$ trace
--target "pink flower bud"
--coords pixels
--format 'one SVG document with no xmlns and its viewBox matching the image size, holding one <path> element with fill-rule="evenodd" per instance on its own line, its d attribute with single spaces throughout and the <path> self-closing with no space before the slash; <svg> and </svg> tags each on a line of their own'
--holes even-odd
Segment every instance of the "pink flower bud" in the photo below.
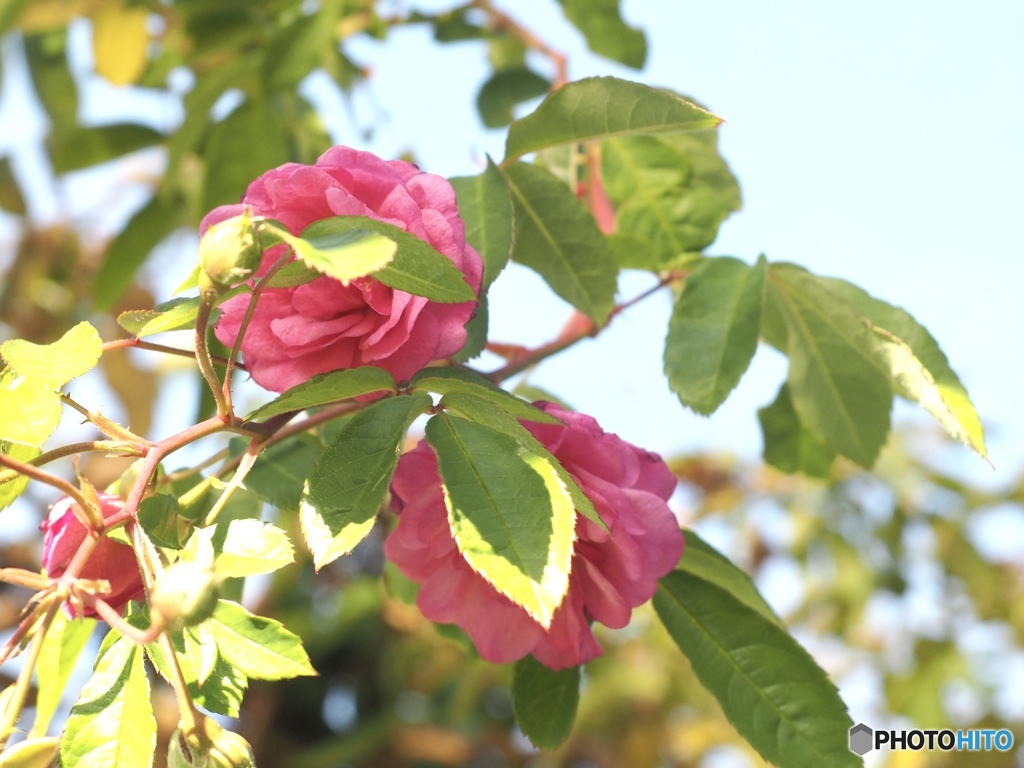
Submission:
<svg viewBox="0 0 1024 768">
<path fill-rule="evenodd" d="M 280 392 L 323 372 L 368 365 L 385 368 L 400 381 L 407 379 L 431 361 L 454 354 L 466 343 L 466 326 L 477 303 L 441 304 L 388 287 L 370 277 L 356 279 L 347 286 L 327 276 L 302 285 L 267 289 L 261 295 L 240 347 L 251 378 L 267 389 Z M 240 204 L 217 207 L 202 220 L 201 232 L 250 208 L 253 215 L 277 220 L 296 235 L 313 222 L 339 215 L 359 215 L 393 224 L 427 242 L 458 266 L 475 293 L 480 291 L 483 260 L 465 241 L 465 225 L 459 217 L 454 190 L 443 177 L 421 172 L 415 165 L 399 160 L 387 162 L 370 153 L 339 146 L 329 150 L 312 166 L 290 163 L 268 171 L 251 183 Z M 240 330 L 250 297 L 242 294 L 219 305 L 223 313 L 214 331 L 220 341 L 231 347 Z M 257 274 L 263 274 L 283 253 L 284 245 L 267 250 Z"/>
<path fill-rule="evenodd" d="M 633 609 L 653 597 L 659 578 L 674 569 L 685 545 L 680 527 L 667 502 L 676 487 L 676 480 L 661 458 L 603 431 L 592 417 L 566 411 L 551 403 L 537 402 L 538 407 L 559 419 L 563 424 L 522 423 L 554 454 L 591 500 L 612 535 L 578 513 L 569 589 L 547 630 L 475 572 L 458 551 L 449 523 L 434 451 L 425 441 L 400 459 L 392 484 L 393 506 L 399 513 L 399 524 L 386 540 L 386 554 L 407 577 L 422 585 L 416 600 L 424 616 L 438 623 L 455 623 L 468 633 L 483 658 L 502 664 L 531 654 L 552 670 L 576 666 L 602 653 L 590 626 L 593 620 L 615 629 L 627 625 Z"/>
<path fill-rule="evenodd" d="M 133 548 L 104 536 L 99 542 L 79 575 L 81 579 L 109 581 L 111 593 L 101 596 L 114 610 L 121 612 L 130 600 L 141 598 L 145 592 Z M 51 578 L 58 578 L 63 574 L 89 532 L 75 513 L 75 502 L 68 496 L 55 503 L 41 526 L 44 534 L 42 564 Z M 123 509 L 124 502 L 119 495 L 99 492 L 98 496 L 103 517 L 108 519 Z M 96 618 L 95 610 L 84 608 L 81 615 Z M 72 616 L 79 615 L 69 602 L 65 607 Z"/>
</svg>

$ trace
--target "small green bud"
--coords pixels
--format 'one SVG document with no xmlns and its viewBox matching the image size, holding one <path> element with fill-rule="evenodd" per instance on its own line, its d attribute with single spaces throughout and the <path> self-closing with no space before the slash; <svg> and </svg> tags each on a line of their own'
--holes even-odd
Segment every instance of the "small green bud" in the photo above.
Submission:
<svg viewBox="0 0 1024 768">
<path fill-rule="evenodd" d="M 196 625 L 209 618 L 215 610 L 219 597 L 219 582 L 213 571 L 194 562 L 179 561 L 172 564 L 166 569 L 150 594 L 150 610 L 153 620 L 172 630 Z"/>
<path fill-rule="evenodd" d="M 248 279 L 259 267 L 262 255 L 251 213 L 246 209 L 241 214 L 211 226 L 202 237 L 199 246 L 199 263 L 201 270 L 199 277 L 199 286 L 202 291 L 213 290 L 221 292 Z"/>
<path fill-rule="evenodd" d="M 251 747 L 245 739 L 233 732 L 224 730 L 212 719 L 201 716 L 197 730 L 188 734 L 182 733 L 181 728 L 176 729 L 170 740 L 167 762 L 168 768 L 256 768 L 255 760 Z"/>
</svg>

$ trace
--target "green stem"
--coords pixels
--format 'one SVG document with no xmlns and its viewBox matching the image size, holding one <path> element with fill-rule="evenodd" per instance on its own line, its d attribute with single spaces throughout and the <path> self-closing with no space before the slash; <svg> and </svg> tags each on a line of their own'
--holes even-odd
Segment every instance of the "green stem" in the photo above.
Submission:
<svg viewBox="0 0 1024 768">
<path fill-rule="evenodd" d="M 195 328 L 195 357 L 202 373 L 216 401 L 218 415 L 228 424 L 231 420 L 231 408 L 224 395 L 222 385 L 214 369 L 207 343 L 207 333 L 210 315 L 217 298 L 217 292 L 213 290 L 206 290 L 202 294 L 197 316 Z"/>
<path fill-rule="evenodd" d="M 4 748 L 22 711 L 31 687 L 32 678 L 40 653 L 46 633 L 63 601 L 59 595 L 49 603 L 47 611 L 23 661 L 15 686 L 13 694 L 0 718 L 0 752 Z"/>
<path fill-rule="evenodd" d="M 101 440 L 75 443 L 59 447 L 43 453 L 25 463 L 38 467 L 67 456 L 90 452 L 103 452 L 128 456 L 142 457 L 144 450 L 134 443 L 118 440 Z M 0 472 L 0 485 L 17 479 L 19 473 L 12 470 Z"/>
</svg>

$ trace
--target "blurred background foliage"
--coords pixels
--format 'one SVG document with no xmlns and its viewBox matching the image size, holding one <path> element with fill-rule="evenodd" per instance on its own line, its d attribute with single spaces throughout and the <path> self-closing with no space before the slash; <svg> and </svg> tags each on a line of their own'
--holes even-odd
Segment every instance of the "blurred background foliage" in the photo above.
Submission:
<svg viewBox="0 0 1024 768">
<path fill-rule="evenodd" d="M 492 73 L 476 95 L 446 82 L 444 98 L 476 99 L 484 126 L 503 127 L 517 104 L 540 95 L 565 78 L 565 60 L 533 31 L 482 0 L 430 13 L 372 0 L 152 0 L 0 0 L 6 64 L 24 67 L 48 122 L 44 143 L 49 168 L 29 168 L 20 157 L 0 157 L 0 205 L 5 235 L 0 311 L 4 337 L 48 342 L 85 317 L 113 338 L 117 311 L 154 304 L 152 278 L 139 271 L 152 250 L 181 230 L 194 232 L 206 210 L 238 199 L 251 178 L 286 161 L 310 163 L 332 143 L 329 132 L 300 84 L 315 70 L 344 98 L 372 79 L 372 72 L 348 53 L 347 42 L 357 36 L 386 41 L 390 30 L 406 24 L 428 24 L 439 45 L 469 40 L 485 47 Z M 981 491 L 935 468 L 938 438 L 930 434 L 895 435 L 873 475 L 840 459 L 825 480 L 809 480 L 720 456 L 680 456 L 671 462 L 682 483 L 678 499 L 681 519 L 747 569 L 782 616 L 859 708 L 876 717 L 871 726 L 1010 728 L 1021 743 L 1024 699 L 1018 689 L 1024 632 L 1020 553 L 997 535 L 999 515 L 1021 514 L 1023 485 Z M 321 677 L 251 688 L 238 728 L 253 744 L 262 765 L 313 768 L 333 766 L 512 766 L 584 768 L 751 765 L 758 762 L 706 694 L 648 608 L 638 612 L 629 628 L 600 635 L 607 654 L 587 666 L 576 732 L 558 752 L 539 755 L 513 727 L 508 670 L 473 659 L 456 632 L 438 631 L 407 603 L 409 586 L 384 569 L 381 529 L 354 554 L 315 575 L 304 559 L 251 592 L 258 612 L 275 616 L 303 637 Z M 100 367 L 135 431 L 147 433 L 162 401 L 176 398 L 181 378 L 139 364 L 129 355 L 106 355 Z M 593 51 L 627 66 L 642 68 L 646 51 L 643 34 L 621 21 L 616 0 L 559 0 Z M 119 89 L 94 98 L 120 98 L 125 116 L 112 123 L 89 120 L 82 97 L 98 79 Z M 38 568 L 38 537 L 4 536 L 0 553 L 3 566 Z M 961 765 L 964 754 L 896 753 L 887 766 Z M 12 626 L 28 595 L 8 586 L 0 587 L 0 627 Z M 155 694 L 165 740 L 178 719 L 171 693 L 158 687 Z M 88 463 L 87 472 L 99 487 L 118 477 L 124 467 L 106 458 Z M 54 194 L 69 215 L 43 225 L 36 206 L 40 194 Z M 1018 766 L 1012 753 L 971 753 L 971 766 Z M 41 515 L 47 500 L 30 493 L 25 499 Z"/>
</svg>

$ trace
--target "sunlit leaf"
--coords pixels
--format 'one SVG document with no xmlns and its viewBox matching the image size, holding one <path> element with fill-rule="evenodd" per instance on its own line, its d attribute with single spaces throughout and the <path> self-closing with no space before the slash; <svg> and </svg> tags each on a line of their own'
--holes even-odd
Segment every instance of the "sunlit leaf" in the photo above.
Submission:
<svg viewBox="0 0 1024 768">
<path fill-rule="evenodd" d="M 429 420 L 426 430 L 427 439 L 437 453 L 450 525 L 460 552 L 471 567 L 499 591 L 528 612 L 540 624 L 547 628 L 568 587 L 568 576 L 575 537 L 575 510 L 568 492 L 550 460 L 522 449 L 514 440 L 487 427 L 443 413 Z"/>
<path fill-rule="evenodd" d="M 352 230 L 360 230 L 381 235 L 398 245 L 393 258 L 387 265 L 373 272 L 373 278 L 390 287 L 443 303 L 454 303 L 475 300 L 475 294 L 454 262 L 442 254 L 425 241 L 392 224 L 361 216 L 344 216 L 324 219 L 316 222 L 305 229 L 301 235 L 313 243 L 327 242 Z"/>
<path fill-rule="evenodd" d="M 149 683 L 144 669 L 142 649 L 133 642 L 111 630 L 98 658 L 93 675 L 85 685 L 77 702 L 72 708 L 60 746 L 60 765 L 66 768 L 135 768 L 152 764 L 156 742 L 156 722 L 150 700 Z M 118 638 L 111 643 L 110 634 Z"/>
<path fill-rule="evenodd" d="M 56 737 L 45 737 L 41 738 L 31 738 L 16 744 L 5 750 L 0 756 L 0 768 L 50 768 L 58 754 L 60 740 Z"/>
<path fill-rule="evenodd" d="M 45 636 L 36 667 L 38 693 L 36 699 L 36 718 L 31 731 L 36 735 L 44 735 L 47 731 L 49 723 L 64 696 L 65 688 L 80 655 L 91 636 L 96 624 L 95 620 L 87 618 L 69 619 L 64 611 L 57 611 Z"/>
<path fill-rule="evenodd" d="M 150 41 L 147 25 L 150 9 L 110 3 L 102 5 L 93 16 L 93 57 L 96 72 L 116 86 L 122 86 L 137 82 L 147 63 L 147 51 Z"/>
<path fill-rule="evenodd" d="M 250 519 L 242 519 L 196 529 L 188 544 L 188 549 L 210 547 L 214 556 L 213 565 L 218 576 L 229 578 L 242 577 L 273 572 L 294 561 L 294 551 L 286 533 L 272 524 Z"/>
<path fill-rule="evenodd" d="M 506 142 L 506 158 L 511 159 L 549 147 L 591 139 L 692 130 L 713 127 L 722 122 L 720 118 L 668 92 L 637 83 L 610 77 L 592 77 L 568 83 L 550 94 L 534 112 L 511 125 Z"/>
<path fill-rule="evenodd" d="M 47 345 L 40 345 L 21 339 L 10 340 L 0 345 L 0 354 L 11 368 L 20 375 L 34 378 L 56 390 L 71 380 L 85 373 L 95 367 L 102 353 L 102 341 L 96 329 L 87 321 L 83 321 L 66 332 L 59 340 Z"/>
<path fill-rule="evenodd" d="M 0 484 L 0 510 L 4 509 L 23 493 L 27 486 L 29 479 L 21 474 Z M 15 442 L 0 441 L 0 453 L 22 462 L 28 462 L 40 455 L 41 451 L 38 447 Z M 4 399 L 2 393 L 0 393 L 0 404 Z"/>
<path fill-rule="evenodd" d="M 210 628 L 216 640 L 218 649 L 225 659 L 251 679 L 274 680 L 288 679 L 299 676 L 313 676 L 317 674 L 311 665 L 299 637 L 285 629 L 280 622 L 264 617 L 253 615 L 240 605 L 232 601 L 220 600 L 213 616 L 210 620 Z"/>
<path fill-rule="evenodd" d="M 33 378 L 18 377 L 8 372 L 0 376 L 0 440 L 38 447 L 42 446 L 59 424 L 62 410 L 59 396 L 47 385 Z"/>
</svg>

